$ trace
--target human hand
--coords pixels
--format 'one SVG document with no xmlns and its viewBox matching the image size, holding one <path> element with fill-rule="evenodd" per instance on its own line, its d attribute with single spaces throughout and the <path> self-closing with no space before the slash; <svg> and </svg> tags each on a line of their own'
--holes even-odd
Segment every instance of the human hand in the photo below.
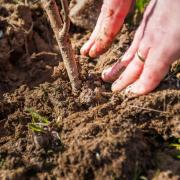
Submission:
<svg viewBox="0 0 180 180">
<path fill-rule="evenodd" d="M 114 82 L 112 86 L 112 91 L 120 91 L 126 88 L 125 92 L 129 92 L 134 93 L 139 95 L 146 94 L 150 92 L 156 88 L 167 73 L 171 64 L 180 57 L 180 25 L 179 21 L 180 17 L 180 1 L 178 0 L 170 1 L 172 0 L 152 0 L 146 10 L 141 24 L 136 32 L 134 39 L 130 47 L 121 60 L 111 67 L 103 71 L 102 76 L 102 80 L 110 82 Z M 126 68 L 125 70 L 121 75 L 118 73 L 122 72 L 122 68 Z"/>
<path fill-rule="evenodd" d="M 107 50 L 110 45 L 111 45 L 114 38 L 119 31 L 124 22 L 124 20 L 134 0 L 104 0 L 100 14 L 95 28 L 89 39 L 84 45 L 81 49 L 81 54 L 86 56 L 88 55 L 91 57 L 95 57 L 101 54 Z"/>
</svg>

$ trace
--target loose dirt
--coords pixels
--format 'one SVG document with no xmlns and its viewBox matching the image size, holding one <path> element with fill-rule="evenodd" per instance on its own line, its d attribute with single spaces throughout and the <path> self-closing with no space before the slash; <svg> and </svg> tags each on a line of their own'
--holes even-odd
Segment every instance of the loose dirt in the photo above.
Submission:
<svg viewBox="0 0 180 180">
<path fill-rule="evenodd" d="M 178 60 L 172 67 L 169 73 L 157 89 L 153 92 L 147 95 L 139 97 L 128 96 L 121 93 L 113 94 L 110 89 L 110 84 L 104 83 L 99 76 L 102 70 L 117 60 L 130 45 L 136 28 L 135 24 L 126 23 L 110 49 L 103 55 L 95 59 L 85 58 L 80 55 L 80 48 L 89 36 L 90 32 L 71 25 L 71 39 L 79 65 L 83 84 L 82 91 L 78 94 L 73 94 L 54 36 L 46 17 L 38 3 L 33 3 L 29 6 L 13 3 L 9 0 L 0 0 L 0 7 L 0 179 L 73 179 L 139 179 L 144 176 L 148 179 L 180 179 L 180 161 L 173 156 L 178 152 L 169 146 L 172 139 L 180 137 L 180 81 L 178 68 L 180 64 Z M 25 109 L 30 108 L 41 115 L 47 117 L 51 124 L 48 130 L 43 133 L 37 134 L 27 127 L 33 119 Z M 55 138 L 54 133 L 58 133 L 60 139 Z"/>
</svg>

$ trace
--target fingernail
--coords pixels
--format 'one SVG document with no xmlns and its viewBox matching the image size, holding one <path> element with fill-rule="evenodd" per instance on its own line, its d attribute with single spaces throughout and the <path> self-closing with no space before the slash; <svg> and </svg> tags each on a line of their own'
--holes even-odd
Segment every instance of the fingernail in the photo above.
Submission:
<svg viewBox="0 0 180 180">
<path fill-rule="evenodd" d="M 126 88 L 124 92 L 126 93 L 124 94 L 132 94 L 136 95 L 140 93 L 138 92 L 136 86 L 137 88 L 136 84 L 132 84 L 130 85 Z"/>
<path fill-rule="evenodd" d="M 88 40 L 81 48 L 81 54 L 86 56 L 88 54 L 91 47 L 90 41 Z"/>
<path fill-rule="evenodd" d="M 126 96 L 131 97 L 137 97 L 138 95 L 134 92 L 133 87 L 133 85 L 129 85 L 126 89 L 125 88 L 123 92 Z"/>
<path fill-rule="evenodd" d="M 96 57 L 97 52 L 96 51 L 96 45 L 94 44 L 91 48 L 89 54 L 91 57 Z"/>
<path fill-rule="evenodd" d="M 84 46 L 83 46 L 80 51 L 81 55 L 87 56 L 85 55 L 87 55 L 87 51 Z"/>
<path fill-rule="evenodd" d="M 116 91 L 117 89 L 117 87 L 118 81 L 115 81 L 112 85 L 111 89 L 112 91 Z"/>
<path fill-rule="evenodd" d="M 112 68 L 113 67 L 110 67 L 108 68 L 104 70 L 103 69 L 102 75 L 103 80 L 107 74 L 110 73 L 110 72 Z"/>
<path fill-rule="evenodd" d="M 132 85 L 130 85 L 124 90 L 125 94 L 133 93 L 132 90 Z"/>
<path fill-rule="evenodd" d="M 146 94 L 146 88 L 140 84 L 136 82 L 137 83 L 133 84 L 133 88 L 132 88 L 131 92 L 138 95 Z"/>
</svg>

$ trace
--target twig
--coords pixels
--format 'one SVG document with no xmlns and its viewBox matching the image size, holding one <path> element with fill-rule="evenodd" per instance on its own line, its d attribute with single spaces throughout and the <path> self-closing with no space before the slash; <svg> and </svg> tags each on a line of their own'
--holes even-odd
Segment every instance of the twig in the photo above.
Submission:
<svg viewBox="0 0 180 180">
<path fill-rule="evenodd" d="M 27 7 L 28 5 L 28 0 L 25 0 L 24 3 Z"/>
<path fill-rule="evenodd" d="M 141 106 L 130 105 L 130 107 L 132 107 L 144 110 L 156 112 L 165 114 L 169 114 L 169 112 L 165 111 L 158 110 L 150 108 L 140 107 Z"/>
<path fill-rule="evenodd" d="M 70 20 L 68 16 L 69 13 L 68 8 L 67 0 L 60 0 L 63 12 L 63 15 L 59 13 L 59 11 L 55 0 L 41 0 L 42 5 L 47 14 L 50 21 L 51 26 L 53 30 L 59 47 L 65 66 L 71 83 L 72 89 L 75 91 L 79 89 L 80 89 L 81 85 L 79 78 L 79 75 L 77 66 L 73 52 L 71 43 L 69 37 L 69 33 L 68 35 L 70 24 Z"/>
<path fill-rule="evenodd" d="M 57 56 L 58 54 L 57 53 L 47 52 L 43 51 L 38 53 L 33 53 L 30 58 L 31 59 L 33 59 L 38 58 L 38 57 L 47 55 L 48 56 Z"/>
</svg>

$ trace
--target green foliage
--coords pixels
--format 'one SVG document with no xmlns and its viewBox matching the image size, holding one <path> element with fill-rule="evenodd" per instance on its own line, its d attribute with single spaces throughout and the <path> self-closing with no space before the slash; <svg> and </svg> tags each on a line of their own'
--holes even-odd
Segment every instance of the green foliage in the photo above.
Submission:
<svg viewBox="0 0 180 180">
<path fill-rule="evenodd" d="M 172 75 L 175 75 L 180 72 L 180 63 L 177 63 L 174 68 L 174 73 L 173 71 Z"/>
<path fill-rule="evenodd" d="M 20 3 L 24 3 L 24 0 L 14 0 L 12 1 L 16 4 Z"/>
<path fill-rule="evenodd" d="M 144 9 L 149 2 L 151 0 L 136 0 L 136 8 L 141 14 L 144 10 Z"/>
<path fill-rule="evenodd" d="M 141 167 L 139 166 L 138 162 L 136 162 L 134 172 L 134 174 L 132 178 L 134 180 L 146 180 L 148 179 L 144 176 L 143 175 L 143 171 Z"/>
<path fill-rule="evenodd" d="M 26 111 L 30 114 L 32 119 L 32 123 L 30 123 L 28 124 L 28 128 L 32 130 L 33 132 L 37 132 L 42 133 L 44 132 L 44 129 L 46 126 L 47 128 L 50 123 L 49 120 L 45 117 L 42 116 L 33 110 L 31 109 L 27 109 Z"/>
<path fill-rule="evenodd" d="M 5 161 L 6 153 L 2 152 L 0 152 L 0 168 L 4 165 Z"/>
<path fill-rule="evenodd" d="M 173 147 L 178 151 L 178 153 L 175 157 L 178 159 L 180 159 L 180 138 L 175 138 L 177 139 L 174 139 L 172 143 L 168 146 Z"/>
</svg>

